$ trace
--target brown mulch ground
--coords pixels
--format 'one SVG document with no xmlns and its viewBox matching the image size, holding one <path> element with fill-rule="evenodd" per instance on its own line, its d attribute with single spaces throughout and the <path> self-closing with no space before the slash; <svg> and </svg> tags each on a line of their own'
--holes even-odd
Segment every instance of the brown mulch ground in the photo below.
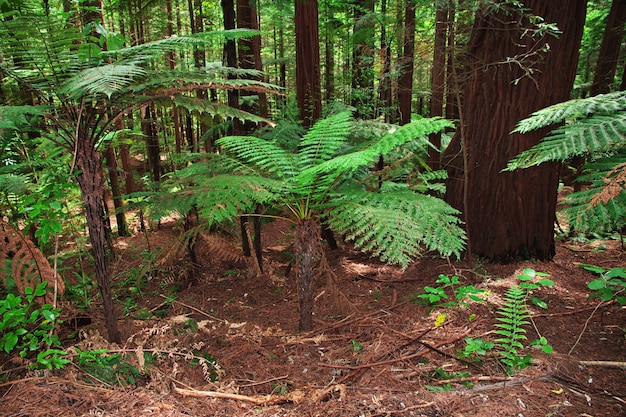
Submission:
<svg viewBox="0 0 626 417">
<path fill-rule="evenodd" d="M 211 238 L 197 241 L 201 267 L 195 270 L 187 268 L 183 255 L 151 266 L 144 252 L 149 248 L 143 235 L 120 239 L 114 267 L 114 293 L 119 294 L 120 322 L 126 343 L 113 347 L 98 335 L 104 330 L 98 304 L 80 314 L 93 322 L 73 332 L 77 337 L 65 342 L 70 351 L 72 344 L 83 350 L 105 347 L 126 354 L 129 362 L 142 372 L 130 386 L 114 386 L 114 377 L 98 374 L 97 379 L 72 366 L 46 374 L 26 373 L 15 360 L 2 357 L 2 372 L 16 368 L 0 386 L 0 416 L 368 416 L 626 416 L 626 370 L 613 362 L 626 362 L 624 306 L 590 297 L 586 285 L 595 275 L 580 268 L 578 262 L 608 267 L 624 266 L 626 257 L 618 240 L 582 244 L 571 241 L 559 243 L 554 261 L 506 265 L 454 262 L 425 256 L 404 271 L 377 262 L 347 246 L 328 253 L 327 261 L 336 278 L 336 287 L 320 276 L 316 293 L 315 330 L 304 334 L 297 331 L 297 295 L 293 270 L 289 274 L 291 227 L 275 222 L 264 227 L 264 274 L 258 276 L 231 247 Z M 535 292 L 550 306 L 547 310 L 531 307 L 534 325 L 527 326 L 529 340 L 537 339 L 537 331 L 546 337 L 556 352 L 549 356 L 532 350 L 533 365 L 508 378 L 496 357 L 490 355 L 480 364 L 459 360 L 456 351 L 464 348 L 466 336 L 495 340 L 493 324 L 504 293 L 526 266 L 549 274 L 557 285 Z M 438 275 L 458 275 L 464 285 L 474 285 L 489 291 L 486 302 L 460 307 L 430 309 L 410 298 L 428 285 L 435 286 Z M 165 226 L 149 234 L 153 262 L 162 259 L 180 231 L 175 227 Z M 73 330 L 69 317 L 61 333 L 67 337 Z M 215 367 L 197 362 L 198 355 L 215 361 Z M 123 312 L 126 299 L 137 300 L 137 305 Z M 144 353 L 159 353 L 153 360 L 143 364 Z M 444 325 L 435 327 L 435 319 L 445 313 Z M 176 298 L 169 306 L 165 295 Z"/>
</svg>

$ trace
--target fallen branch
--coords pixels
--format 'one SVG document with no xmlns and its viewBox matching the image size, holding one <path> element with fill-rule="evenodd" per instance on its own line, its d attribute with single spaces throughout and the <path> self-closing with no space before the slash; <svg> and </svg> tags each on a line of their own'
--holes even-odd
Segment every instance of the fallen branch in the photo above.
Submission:
<svg viewBox="0 0 626 417">
<path fill-rule="evenodd" d="M 626 362 L 614 361 L 597 361 L 593 360 L 595 361 L 580 361 L 578 362 L 582 365 L 589 366 L 610 367 L 626 369 Z"/>
</svg>

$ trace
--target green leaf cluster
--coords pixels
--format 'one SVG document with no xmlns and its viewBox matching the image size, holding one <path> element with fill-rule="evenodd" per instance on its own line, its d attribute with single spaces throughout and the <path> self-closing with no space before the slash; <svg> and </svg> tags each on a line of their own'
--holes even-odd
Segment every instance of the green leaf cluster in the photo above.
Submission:
<svg viewBox="0 0 626 417">
<path fill-rule="evenodd" d="M 26 288 L 24 297 L 10 294 L 0 301 L 0 313 L 2 318 L 0 322 L 0 345 L 7 354 L 18 352 L 21 357 L 26 357 L 30 353 L 45 351 L 48 348 L 61 345 L 59 338 L 52 332 L 59 321 L 60 309 L 56 308 L 49 304 L 38 306 L 36 298 L 45 296 L 47 282 L 43 282 L 35 288 Z M 40 364 L 47 367 L 48 362 Z M 44 354 L 41 359 L 46 359 Z"/>
</svg>

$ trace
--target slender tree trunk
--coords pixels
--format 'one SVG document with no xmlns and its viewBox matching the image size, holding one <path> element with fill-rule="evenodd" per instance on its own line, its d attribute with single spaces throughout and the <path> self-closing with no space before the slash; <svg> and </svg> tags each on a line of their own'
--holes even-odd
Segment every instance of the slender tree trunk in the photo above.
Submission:
<svg viewBox="0 0 626 417">
<path fill-rule="evenodd" d="M 304 127 L 311 127 L 321 116 L 321 90 L 319 44 L 318 29 L 318 0 L 295 0 L 296 59 L 296 78 L 298 107 L 300 112 L 299 117 Z"/>
<path fill-rule="evenodd" d="M 415 28 L 415 18 L 416 8 L 415 3 L 411 0 L 405 0 L 404 38 L 403 39 L 403 51 L 401 63 L 401 74 L 398 83 L 398 100 L 400 116 L 400 125 L 405 125 L 411 121 L 412 103 L 414 60 Z"/>
<path fill-rule="evenodd" d="M 606 26 L 601 44 L 593 80 L 590 92 L 591 96 L 610 92 L 613 85 L 624 33 L 624 29 L 626 21 L 626 0 L 613 0 L 611 9 L 608 16 Z"/>
<path fill-rule="evenodd" d="M 393 122 L 392 103 L 391 70 L 391 47 L 387 38 L 386 22 L 382 22 L 380 39 L 381 51 L 381 67 L 378 86 L 379 90 L 378 94 L 378 98 L 380 102 L 377 108 L 380 114 L 384 115 L 384 120 L 387 122 Z M 382 0 L 381 7 L 381 14 L 384 18 L 387 13 L 387 0 Z"/>
<path fill-rule="evenodd" d="M 155 111 L 152 104 L 142 108 L 142 131 L 145 138 L 148 158 L 148 167 L 150 171 L 152 181 L 156 184 L 161 180 L 161 172 L 160 147 L 156 123 Z"/>
<path fill-rule="evenodd" d="M 455 10 L 454 5 L 451 5 L 448 11 L 448 27 L 447 50 L 446 88 L 445 117 L 450 120 L 458 119 L 458 97 L 459 93 L 457 84 L 458 84 L 455 74 L 457 73 L 456 68 L 455 49 Z"/>
<path fill-rule="evenodd" d="M 117 224 L 118 236 L 128 236 L 129 234 L 127 229 L 126 220 L 122 195 L 119 184 L 119 179 L 116 156 L 115 151 L 112 145 L 108 145 L 104 155 L 106 159 L 107 167 L 109 174 L 109 179 L 115 211 L 115 213 Z"/>
<path fill-rule="evenodd" d="M 310 331 L 313 327 L 313 291 L 314 269 L 319 256 L 320 229 L 317 221 L 312 219 L 304 220 L 296 226 L 296 233 L 295 250 L 297 259 L 298 283 L 298 289 L 300 304 L 299 327 L 299 331 Z"/>
<path fill-rule="evenodd" d="M 354 6 L 353 23 L 353 41 L 352 78 L 352 106 L 356 108 L 356 116 L 363 118 L 368 119 L 373 117 L 374 95 L 374 79 L 373 74 L 374 52 L 374 21 L 373 17 L 374 9 L 374 0 L 356 0 Z"/>
<path fill-rule="evenodd" d="M 550 259 L 555 255 L 554 227 L 558 179 L 558 164 L 546 163 L 537 167 L 511 172 L 501 172 L 514 156 L 536 144 L 548 133 L 547 129 L 522 135 L 510 135 L 517 122 L 538 109 L 569 99 L 576 71 L 578 54 L 585 18 L 586 0 L 555 0 L 548 2 L 541 0 L 528 0 L 524 4 L 533 14 L 541 16 L 548 22 L 554 22 L 562 32 L 558 38 L 547 35 L 534 37 L 524 31 L 528 21 L 517 13 L 494 12 L 485 7 L 478 10 L 468 52 L 470 76 L 465 88 L 461 113 L 461 126 L 450 147 L 452 152 L 459 151 L 463 161 L 456 167 L 467 167 L 466 171 L 450 169 L 446 200 L 464 212 L 471 251 L 485 258 L 505 262 L 521 259 Z M 511 66 L 508 60 L 514 57 L 527 57 Z M 544 50 L 546 42 L 550 47 Z"/>
<path fill-rule="evenodd" d="M 80 172 L 78 180 L 85 206 L 86 217 L 98 286 L 102 298 L 105 317 L 105 324 L 108 334 L 108 340 L 115 343 L 121 343 L 121 337 L 118 326 L 110 289 L 110 279 L 106 257 L 105 241 L 106 241 L 103 219 L 103 204 L 102 197 L 104 189 L 104 180 L 100 173 L 102 162 L 95 149 L 95 142 L 86 131 L 88 129 L 83 129 L 77 140 L 76 149 L 76 166 Z"/>
<path fill-rule="evenodd" d="M 431 87 L 430 116 L 435 117 L 443 115 L 443 102 L 445 86 L 446 72 L 446 44 L 448 24 L 448 13 L 447 6 L 438 5 L 436 12 L 435 23 L 435 34 L 433 56 L 433 64 L 431 76 Z M 430 134 L 430 140 L 432 144 L 436 149 L 429 148 L 428 165 L 434 170 L 438 170 L 440 166 L 441 133 Z"/>
</svg>

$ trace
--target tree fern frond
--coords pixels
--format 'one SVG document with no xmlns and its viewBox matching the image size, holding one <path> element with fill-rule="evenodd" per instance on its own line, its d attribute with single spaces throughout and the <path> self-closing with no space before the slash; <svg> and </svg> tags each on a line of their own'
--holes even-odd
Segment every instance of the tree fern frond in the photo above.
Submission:
<svg viewBox="0 0 626 417">
<path fill-rule="evenodd" d="M 380 257 L 383 261 L 400 264 L 404 267 L 421 252 L 422 248 L 438 252 L 444 256 L 453 255 L 459 256 L 464 247 L 464 232 L 459 225 L 458 212 L 442 200 L 429 196 L 409 191 L 405 189 L 399 191 L 374 193 L 356 189 L 344 190 L 344 196 L 331 201 L 332 206 L 327 215 L 327 220 L 331 228 L 346 234 L 346 239 L 354 241 L 356 247 Z"/>
<path fill-rule="evenodd" d="M 338 173 L 344 173 L 349 174 L 353 172 L 358 168 L 364 166 L 371 166 L 374 162 L 378 161 L 379 157 L 386 154 L 395 148 L 405 144 L 410 141 L 417 141 L 424 147 L 430 146 L 426 136 L 440 131 L 447 127 L 452 127 L 452 123 L 444 119 L 434 118 L 424 118 L 405 125 L 365 146 L 362 150 L 340 155 L 317 165 L 306 169 L 299 174 L 299 181 L 303 183 L 313 183 L 320 176 L 326 174 L 331 174 L 336 177 Z"/>
<path fill-rule="evenodd" d="M 534 112 L 530 117 L 526 118 L 519 122 L 513 133 L 525 133 L 565 121 L 573 119 L 575 120 L 588 117 L 593 114 L 612 114 L 626 110 L 626 92 L 622 91 L 613 93 L 597 95 L 592 97 L 581 99 L 575 99 L 556 104 Z"/>
<path fill-rule="evenodd" d="M 519 168 L 525 168 L 549 161 L 563 161 L 572 157 L 589 153 L 604 152 L 626 145 L 626 112 L 610 115 L 594 115 L 578 121 L 574 124 L 563 126 L 555 130 L 538 144 L 530 149 L 519 154 L 508 164 L 507 170 L 513 170 Z"/>
<path fill-rule="evenodd" d="M 16 175 L 11 173 L 7 174 L 0 173 L 0 192 L 4 193 L 11 194 L 18 196 L 24 195 L 28 192 L 30 183 L 28 179 L 25 175 Z"/>
<path fill-rule="evenodd" d="M 252 212 L 257 204 L 263 204 L 275 201 L 283 189 L 282 183 L 260 177 L 223 174 L 208 177 L 199 175 L 188 178 L 199 181 L 185 187 L 180 186 L 180 178 L 171 185 L 165 183 L 159 192 L 152 196 L 159 202 L 154 207 L 151 215 L 157 218 L 171 212 L 184 214 L 196 208 L 210 225 L 226 222 L 242 214 Z"/>
<path fill-rule="evenodd" d="M 242 161 L 247 164 L 251 164 L 259 168 L 272 174 L 281 179 L 287 179 L 292 177 L 296 174 L 296 169 L 293 163 L 293 156 L 281 148 L 272 143 L 259 138 L 248 136 L 230 136 L 219 139 L 216 144 L 230 153 L 234 158 Z"/>
<path fill-rule="evenodd" d="M 60 92 L 68 95 L 73 98 L 79 98 L 87 96 L 105 96 L 109 98 L 114 94 L 123 91 L 137 79 L 146 76 L 146 70 L 135 63 L 127 63 L 121 64 L 115 63 L 86 69 L 79 72 L 65 82 L 60 88 Z"/>
<path fill-rule="evenodd" d="M 214 117 L 216 116 L 226 120 L 229 119 L 238 119 L 244 121 L 249 121 L 257 123 L 268 123 L 268 120 L 248 112 L 243 111 L 226 105 L 204 99 L 200 99 L 184 96 L 175 96 L 172 101 L 177 106 L 186 110 L 190 113 L 198 115 L 202 115 L 205 114 Z"/>
<path fill-rule="evenodd" d="M 347 137 L 350 133 L 352 126 L 352 116 L 351 112 L 343 112 L 324 119 L 322 119 L 309 129 L 302 139 L 299 146 L 298 157 L 300 167 L 303 169 L 314 166 L 321 162 L 329 160 L 347 141 Z"/>
</svg>

